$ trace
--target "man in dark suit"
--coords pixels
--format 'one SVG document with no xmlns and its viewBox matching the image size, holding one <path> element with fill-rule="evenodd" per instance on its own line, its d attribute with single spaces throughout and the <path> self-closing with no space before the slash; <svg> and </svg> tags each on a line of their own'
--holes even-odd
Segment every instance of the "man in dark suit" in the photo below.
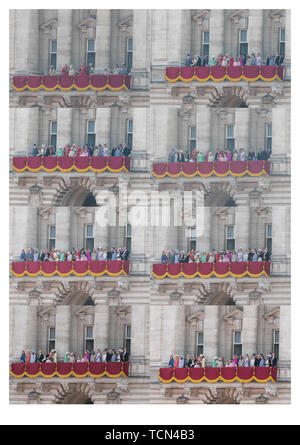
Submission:
<svg viewBox="0 0 300 445">
<path fill-rule="evenodd" d="M 254 366 L 257 367 L 261 366 L 260 365 L 260 362 L 261 358 L 260 354 L 259 354 L 255 356 Z"/>
<path fill-rule="evenodd" d="M 267 248 L 265 248 L 264 253 L 263 260 L 267 262 L 271 261 L 270 260 L 270 254 Z"/>
<path fill-rule="evenodd" d="M 273 351 L 270 361 L 270 366 L 272 367 L 276 367 L 278 362 L 277 358 L 274 352 Z"/>
<path fill-rule="evenodd" d="M 122 260 L 128 260 L 129 258 L 129 253 L 126 247 L 127 246 L 124 246 L 121 253 Z"/>
<path fill-rule="evenodd" d="M 111 248 L 111 249 L 107 251 L 107 260 L 111 260 L 112 258 L 112 253 L 114 252 L 114 248 Z"/>
<path fill-rule="evenodd" d="M 129 360 L 129 355 L 127 351 L 127 349 L 128 348 L 124 347 L 124 351 L 123 352 L 121 361 L 124 362 L 128 362 Z"/>
</svg>

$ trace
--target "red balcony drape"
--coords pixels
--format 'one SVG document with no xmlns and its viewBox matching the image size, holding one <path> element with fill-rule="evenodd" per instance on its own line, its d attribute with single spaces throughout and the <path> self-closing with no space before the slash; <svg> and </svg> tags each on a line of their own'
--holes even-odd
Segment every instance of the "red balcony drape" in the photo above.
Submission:
<svg viewBox="0 0 300 445">
<path fill-rule="evenodd" d="M 130 157 L 114 156 L 109 156 L 105 157 L 101 156 L 83 157 L 77 157 L 14 157 L 13 159 L 12 168 L 17 172 L 23 172 L 27 170 L 32 172 L 36 172 L 42 170 L 48 172 L 52 172 L 56 171 L 67 172 L 74 170 L 80 172 L 94 171 L 99 173 L 106 171 L 114 172 L 114 173 L 123 171 L 128 172 L 130 169 L 131 159 Z"/>
<path fill-rule="evenodd" d="M 204 82 L 210 80 L 219 82 L 224 80 L 235 81 L 245 80 L 250 81 L 262 80 L 264 81 L 283 80 L 283 66 L 231 66 L 227 67 L 217 66 L 208 67 L 167 67 L 165 73 L 165 79 L 170 82 L 176 82 L 180 80 L 184 82 L 188 82 L 194 80 L 201 82 Z"/>
<path fill-rule="evenodd" d="M 215 162 L 204 162 L 164 163 L 153 163 L 152 170 L 153 177 L 162 178 L 166 176 L 173 177 L 178 177 L 181 175 L 187 177 L 192 177 L 198 175 L 201 177 L 208 177 L 214 175 L 220 177 L 228 176 L 228 175 L 240 177 L 247 174 L 251 176 L 261 176 L 262 174 L 269 175 L 270 173 L 270 161 L 262 161 L 241 161 L 223 162 L 219 161 Z M 23 164 L 18 161 L 22 166 Z"/>
<path fill-rule="evenodd" d="M 21 378 L 25 376 L 32 378 L 41 377 L 49 378 L 57 376 L 65 378 L 71 376 L 80 377 L 80 378 L 89 376 L 95 378 L 107 377 L 116 378 L 122 376 L 127 377 L 129 372 L 129 362 L 109 362 L 105 363 L 87 362 L 64 363 L 60 362 L 58 363 L 31 363 L 27 364 L 23 363 L 11 363 L 10 374 L 16 378 Z"/>
<path fill-rule="evenodd" d="M 262 275 L 269 276 L 270 274 L 270 262 L 235 262 L 229 263 L 217 262 L 215 263 L 185 263 L 153 264 L 152 271 L 153 276 L 160 279 L 167 277 L 172 278 L 177 278 L 182 276 L 186 278 L 193 278 L 197 276 L 203 278 L 207 278 L 214 276 L 221 278 L 231 276 L 239 278 L 244 276 L 257 277 Z"/>
<path fill-rule="evenodd" d="M 75 261 L 73 262 L 65 261 L 25 262 L 12 262 L 11 271 L 12 274 L 17 277 L 21 277 L 25 275 L 32 276 L 39 276 L 37 275 L 50 276 L 57 275 L 64 276 L 68 276 L 72 274 L 78 276 L 84 276 L 88 275 L 99 276 L 106 274 L 110 276 L 118 276 L 122 274 L 126 276 L 129 274 L 129 261 L 116 261 L 108 260 L 106 261 Z"/>
<path fill-rule="evenodd" d="M 160 368 L 159 373 L 159 380 L 165 383 L 175 382 L 182 383 L 188 381 L 195 383 L 199 383 L 203 381 L 210 383 L 214 383 L 218 381 L 229 383 L 236 381 L 247 383 L 253 381 L 264 383 L 268 381 L 277 381 L 277 367 L 272 368 L 268 367 L 263 368 L 257 367 L 232 367 L 212 368 L 209 367 L 205 368 Z"/>
<path fill-rule="evenodd" d="M 46 75 L 48 76 L 14 76 L 13 78 L 12 87 L 17 91 L 23 91 L 27 89 L 31 91 L 37 91 L 41 89 L 48 91 L 53 91 L 57 89 L 64 91 L 68 91 L 74 88 L 79 91 L 84 91 L 90 89 L 98 91 L 106 89 L 117 91 L 123 89 L 130 90 L 131 80 L 131 75 L 79 75 L 71 76 L 67 75 L 53 76 Z"/>
</svg>

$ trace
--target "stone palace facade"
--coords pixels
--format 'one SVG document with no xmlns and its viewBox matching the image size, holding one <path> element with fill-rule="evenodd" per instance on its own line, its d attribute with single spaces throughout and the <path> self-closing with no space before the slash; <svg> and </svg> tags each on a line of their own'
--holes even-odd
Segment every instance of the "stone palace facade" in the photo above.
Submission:
<svg viewBox="0 0 300 445">
<path fill-rule="evenodd" d="M 291 172 L 290 119 L 291 55 L 290 10 L 281 9 L 167 10 L 78 10 L 27 10 L 10 10 L 10 97 L 10 138 L 9 143 L 10 195 L 10 262 L 17 261 L 23 248 L 51 248 L 127 246 L 130 253 L 130 270 L 128 275 L 15 276 L 10 272 L 10 363 L 18 361 L 22 349 L 49 350 L 55 348 L 61 362 L 67 350 L 82 354 L 86 348 L 117 348 L 127 345 L 130 351 L 129 377 L 108 378 L 10 377 L 10 403 L 189 403 L 290 403 L 291 350 L 290 345 L 290 176 Z M 152 263 L 160 263 L 161 250 L 181 249 L 220 250 L 231 248 L 269 247 L 272 253 L 270 275 L 234 277 L 155 278 L 152 274 Z M 274 351 L 279 355 L 277 382 L 164 383 L 158 380 L 159 368 L 167 367 L 170 354 L 205 354 L 208 367 L 217 354 L 229 361 L 234 353 L 266 353 Z M 236 148 L 255 149 L 272 147 L 270 175 L 168 177 L 158 178 L 152 174 L 152 163 L 166 163 L 172 148 L 215 152 L 232 144 Z M 31 157 L 33 145 L 105 144 L 109 147 L 124 142 L 132 147 L 130 171 L 123 171 L 17 171 L 12 168 L 14 157 Z M 170 82 L 165 78 L 166 67 L 183 67 L 187 53 L 215 56 L 227 52 L 237 58 L 243 51 L 260 53 L 263 59 L 277 53 L 285 56 L 282 80 L 238 80 Z M 46 76 L 52 64 L 58 77 L 65 63 L 78 70 L 80 65 L 93 63 L 96 75 L 103 75 L 105 70 L 126 63 L 130 77 L 130 88 L 94 90 L 29 88 L 19 91 L 13 87 L 13 76 Z M 199 219 L 183 226 L 174 222 L 184 214 L 181 203 L 182 196 L 200 193 L 203 205 L 202 231 Z M 152 194 L 168 198 L 166 207 L 170 210 L 170 224 L 151 224 Z M 101 221 L 103 207 L 115 214 L 104 227 Z M 145 215 L 146 225 L 134 223 L 141 214 Z"/>
</svg>

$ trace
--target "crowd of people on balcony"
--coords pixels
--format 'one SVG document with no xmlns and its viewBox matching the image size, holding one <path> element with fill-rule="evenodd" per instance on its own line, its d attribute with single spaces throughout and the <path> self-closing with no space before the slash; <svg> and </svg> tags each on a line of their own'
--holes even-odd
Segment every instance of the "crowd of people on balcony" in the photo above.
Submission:
<svg viewBox="0 0 300 445">
<path fill-rule="evenodd" d="M 105 144 L 91 145 L 85 144 L 83 148 L 76 144 L 67 144 L 64 148 L 60 145 L 57 149 L 54 145 L 47 145 L 43 144 L 39 148 L 37 144 L 34 144 L 33 149 L 32 156 L 37 157 L 72 157 L 105 156 L 121 156 L 126 157 L 130 155 L 132 150 L 132 147 L 127 146 L 125 142 L 122 144 L 114 145 L 111 149 Z"/>
<path fill-rule="evenodd" d="M 209 252 L 201 252 L 198 250 L 191 250 L 187 253 L 183 250 L 180 251 L 175 249 L 168 251 L 163 250 L 161 257 L 161 264 L 186 263 L 204 263 L 227 262 L 252 262 L 270 261 L 271 255 L 267 247 L 260 249 L 247 249 L 243 250 L 241 247 L 238 251 L 232 250 L 225 250 L 219 251 L 213 250 Z"/>
<path fill-rule="evenodd" d="M 268 352 L 264 358 L 264 354 L 257 354 L 253 353 L 250 358 L 248 354 L 240 355 L 233 355 L 232 360 L 228 361 L 224 361 L 224 357 L 214 357 L 212 363 L 212 367 L 277 367 L 278 360 L 275 353 Z M 205 368 L 207 365 L 206 360 L 204 354 L 188 356 L 187 354 L 186 358 L 183 354 L 178 354 L 176 355 L 171 355 L 169 360 L 168 367 L 175 368 Z"/>
<path fill-rule="evenodd" d="M 193 57 L 188 53 L 185 60 L 185 66 L 226 66 L 257 66 L 267 65 L 274 66 L 281 66 L 284 62 L 284 56 L 282 56 L 277 53 L 273 55 L 269 56 L 264 61 L 260 53 L 248 55 L 241 55 L 237 57 L 234 57 L 228 53 L 223 54 L 209 58 L 208 55 L 202 57 L 196 54 Z"/>
<path fill-rule="evenodd" d="M 91 249 L 78 249 L 73 248 L 69 250 L 65 251 L 57 248 L 41 250 L 37 249 L 29 248 L 26 252 L 23 248 L 19 260 L 22 261 L 33 261 L 37 262 L 52 261 L 95 261 L 118 260 L 129 260 L 129 252 L 126 247 L 116 248 L 115 247 L 109 248 L 102 248 L 102 247 Z"/>
<path fill-rule="evenodd" d="M 205 154 L 196 149 L 189 155 L 188 151 L 185 154 L 183 149 L 172 149 L 168 157 L 168 162 L 219 162 L 217 161 L 224 162 L 240 161 L 255 160 L 270 160 L 272 152 L 270 148 L 266 149 L 262 148 L 256 153 L 251 147 L 248 153 L 248 155 L 243 147 L 238 150 L 234 149 L 218 149 L 214 155 L 211 151 L 207 151 Z"/>
<path fill-rule="evenodd" d="M 129 354 L 126 347 L 122 347 L 116 351 L 115 349 L 109 349 L 105 348 L 102 352 L 99 348 L 96 352 L 93 350 L 86 350 L 84 354 L 77 354 L 73 352 L 66 352 L 64 358 L 64 362 L 129 362 Z M 44 352 L 40 350 L 37 352 L 33 349 L 28 350 L 22 350 L 20 358 L 20 362 L 27 363 L 57 363 L 57 354 L 56 350 L 52 349 L 49 353 Z"/>
<path fill-rule="evenodd" d="M 84 64 L 81 64 L 78 70 L 74 69 L 73 65 L 65 64 L 60 71 L 60 75 L 67 75 L 71 76 L 78 75 L 91 75 L 95 73 L 95 69 L 94 64 L 90 63 L 88 65 Z M 127 75 L 128 71 L 125 62 L 120 66 L 116 63 L 112 69 L 105 68 L 104 75 L 109 75 L 113 74 L 120 75 Z M 51 76 L 57 75 L 57 72 L 53 65 L 50 65 L 48 74 Z"/>
</svg>

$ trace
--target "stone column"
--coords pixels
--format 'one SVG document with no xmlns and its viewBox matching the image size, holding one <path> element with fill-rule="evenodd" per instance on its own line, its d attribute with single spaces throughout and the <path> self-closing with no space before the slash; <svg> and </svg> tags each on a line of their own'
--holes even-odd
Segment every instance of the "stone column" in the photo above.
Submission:
<svg viewBox="0 0 300 445">
<path fill-rule="evenodd" d="M 289 220 L 289 216 L 290 211 L 289 207 L 282 205 L 277 205 L 272 207 L 272 273 L 281 274 L 285 274 L 290 273 L 289 262 L 290 264 L 290 258 L 288 254 L 290 250 L 289 240 L 290 238 L 289 228 L 290 228 Z"/>
<path fill-rule="evenodd" d="M 152 54 L 152 65 L 160 66 L 164 66 L 167 64 L 168 56 L 167 46 L 168 36 L 167 34 L 168 32 L 166 24 L 168 20 L 168 9 L 152 9 L 151 12 L 151 19 L 152 37 L 151 41 L 152 47 L 151 56 Z"/>
<path fill-rule="evenodd" d="M 247 153 L 249 149 L 249 124 L 250 120 L 249 118 L 250 114 L 248 109 L 238 108 L 235 111 L 235 123 L 234 127 L 235 135 L 235 147 L 238 151 L 240 148 L 244 148 L 246 152 Z"/>
<path fill-rule="evenodd" d="M 167 42 L 168 46 L 168 66 L 181 66 L 183 63 L 187 54 L 191 52 L 191 9 L 168 9 L 168 18 L 167 22 L 168 32 L 168 38 Z"/>
<path fill-rule="evenodd" d="M 96 248 L 100 247 L 104 248 L 109 247 L 109 227 L 107 223 L 104 227 L 103 224 L 103 220 L 101 210 L 100 212 L 97 208 L 95 212 L 94 227 L 94 244 Z"/>
<path fill-rule="evenodd" d="M 211 248 L 211 208 L 209 207 L 203 207 L 203 213 L 204 211 L 203 219 L 200 223 L 199 231 L 203 232 L 202 233 L 201 236 L 197 236 L 196 243 L 196 248 L 201 252 L 199 253 L 205 252 L 209 252 Z M 199 222 L 197 218 L 196 225 Z"/>
<path fill-rule="evenodd" d="M 248 354 L 250 358 L 253 353 L 257 353 L 257 342 L 258 320 L 258 305 L 243 305 L 243 318 L 242 341 L 242 351 L 243 355 Z"/>
<path fill-rule="evenodd" d="M 145 366 L 149 359 L 148 344 L 149 315 L 149 306 L 145 304 L 134 304 L 131 308 L 131 348 L 130 361 L 134 375 L 145 375 Z"/>
<path fill-rule="evenodd" d="M 40 74 L 39 44 L 40 40 L 39 35 L 39 9 L 19 9 L 15 11 L 15 30 L 11 32 L 15 32 L 15 74 L 24 74 L 29 75 Z"/>
<path fill-rule="evenodd" d="M 66 144 L 73 144 L 72 137 L 72 108 L 58 108 L 57 111 L 57 147 L 61 146 L 64 148 Z"/>
<path fill-rule="evenodd" d="M 279 344 L 279 364 L 280 368 L 288 368 L 290 373 L 291 359 L 291 305 L 281 305 L 280 308 L 280 321 Z"/>
<path fill-rule="evenodd" d="M 236 207 L 235 212 L 235 250 L 241 249 L 248 249 L 250 246 L 250 206 L 240 206 L 242 205 Z"/>
<path fill-rule="evenodd" d="M 150 111 L 151 123 L 151 133 L 150 140 L 152 159 L 153 162 L 167 162 L 169 153 L 171 152 L 173 148 L 177 148 L 178 140 L 178 109 L 175 107 L 170 107 L 166 105 L 161 106 L 153 106 Z"/>
<path fill-rule="evenodd" d="M 96 111 L 96 121 L 95 125 L 96 129 L 96 145 L 101 144 L 101 145 L 105 144 L 109 147 L 110 147 L 111 141 L 110 135 L 111 131 L 111 108 L 109 107 L 103 107 L 101 108 L 97 108 Z"/>
<path fill-rule="evenodd" d="M 9 114 L 10 120 L 10 154 L 18 156 L 30 156 L 32 153 L 34 144 L 39 144 L 39 107 L 35 108 L 10 108 Z"/>
<path fill-rule="evenodd" d="M 219 306 L 205 306 L 204 331 L 204 353 L 206 360 L 206 366 L 212 363 L 213 358 L 221 352 L 218 350 L 219 346 L 219 341 L 218 337 L 219 329 Z"/>
<path fill-rule="evenodd" d="M 210 26 L 209 30 L 210 32 L 210 46 L 209 51 L 210 57 L 215 57 L 221 54 L 224 54 L 224 9 L 210 9 L 210 16 L 209 20 Z"/>
<path fill-rule="evenodd" d="M 263 56 L 262 52 L 263 44 L 263 31 L 264 23 L 263 19 L 264 9 L 249 9 L 248 30 L 248 49 L 249 47 L 248 54 L 254 53 L 256 56 L 258 52 Z"/>
<path fill-rule="evenodd" d="M 71 305 L 57 305 L 56 308 L 55 336 L 55 349 L 57 353 L 57 360 L 59 361 L 63 360 L 66 352 L 70 352 L 71 326 Z"/>
<path fill-rule="evenodd" d="M 95 299 L 94 322 L 94 338 L 95 352 L 99 347 L 103 352 L 104 348 L 109 348 L 109 323 L 110 307 L 107 305 L 99 303 Z"/>
<path fill-rule="evenodd" d="M 151 11 L 146 9 L 133 9 L 133 57 L 132 72 L 141 73 L 147 71 L 149 71 L 150 67 L 149 62 L 149 44 L 150 40 L 148 35 L 148 31 L 149 21 Z"/>
<path fill-rule="evenodd" d="M 197 142 L 196 146 L 197 150 L 205 154 L 206 152 L 210 150 L 211 146 L 211 135 L 210 137 L 211 129 L 211 111 L 210 107 L 206 104 L 196 104 L 196 134 Z"/>
<path fill-rule="evenodd" d="M 132 157 L 133 167 L 136 171 L 136 169 L 147 170 L 147 152 L 149 140 L 149 121 L 150 113 L 149 108 L 139 108 L 133 107 L 133 138 Z"/>
<path fill-rule="evenodd" d="M 71 224 L 71 207 L 56 207 L 56 242 L 55 244 L 57 249 L 66 251 L 71 248 L 70 244 Z"/>
<path fill-rule="evenodd" d="M 73 24 L 73 9 L 58 9 L 57 37 L 57 72 L 60 73 L 61 69 L 65 64 L 69 65 L 72 64 L 72 60 Z"/>
<path fill-rule="evenodd" d="M 19 360 L 22 350 L 33 349 L 37 350 L 37 306 L 26 304 L 14 304 L 10 306 L 10 340 L 9 357 L 10 361 Z"/>
<path fill-rule="evenodd" d="M 285 59 L 284 63 L 285 67 L 285 80 L 290 80 L 291 78 L 291 9 L 285 9 L 285 40 L 286 38 L 285 47 Z"/>
<path fill-rule="evenodd" d="M 39 246 L 38 239 L 39 241 L 39 225 L 38 208 L 29 206 L 19 206 L 15 207 L 10 207 L 10 223 L 11 227 L 10 236 L 10 258 L 15 259 L 19 259 L 20 254 L 22 249 L 33 248 L 38 248 Z"/>
<path fill-rule="evenodd" d="M 111 9 L 99 9 L 97 10 L 96 33 L 96 43 L 95 41 L 96 49 L 95 73 L 103 73 L 106 68 L 111 69 Z"/>
<path fill-rule="evenodd" d="M 161 362 L 164 367 L 168 364 L 169 356 L 172 354 L 185 354 L 185 310 L 184 306 L 177 304 L 169 305 L 161 306 L 163 315 L 162 326 Z"/>
<path fill-rule="evenodd" d="M 291 130 L 290 123 L 291 116 L 290 115 L 290 108 L 286 106 L 281 105 L 277 105 L 272 108 L 272 172 L 281 174 L 290 172 L 290 167 L 289 163 L 290 159 L 290 153 L 291 149 L 290 144 L 290 134 Z"/>
</svg>

